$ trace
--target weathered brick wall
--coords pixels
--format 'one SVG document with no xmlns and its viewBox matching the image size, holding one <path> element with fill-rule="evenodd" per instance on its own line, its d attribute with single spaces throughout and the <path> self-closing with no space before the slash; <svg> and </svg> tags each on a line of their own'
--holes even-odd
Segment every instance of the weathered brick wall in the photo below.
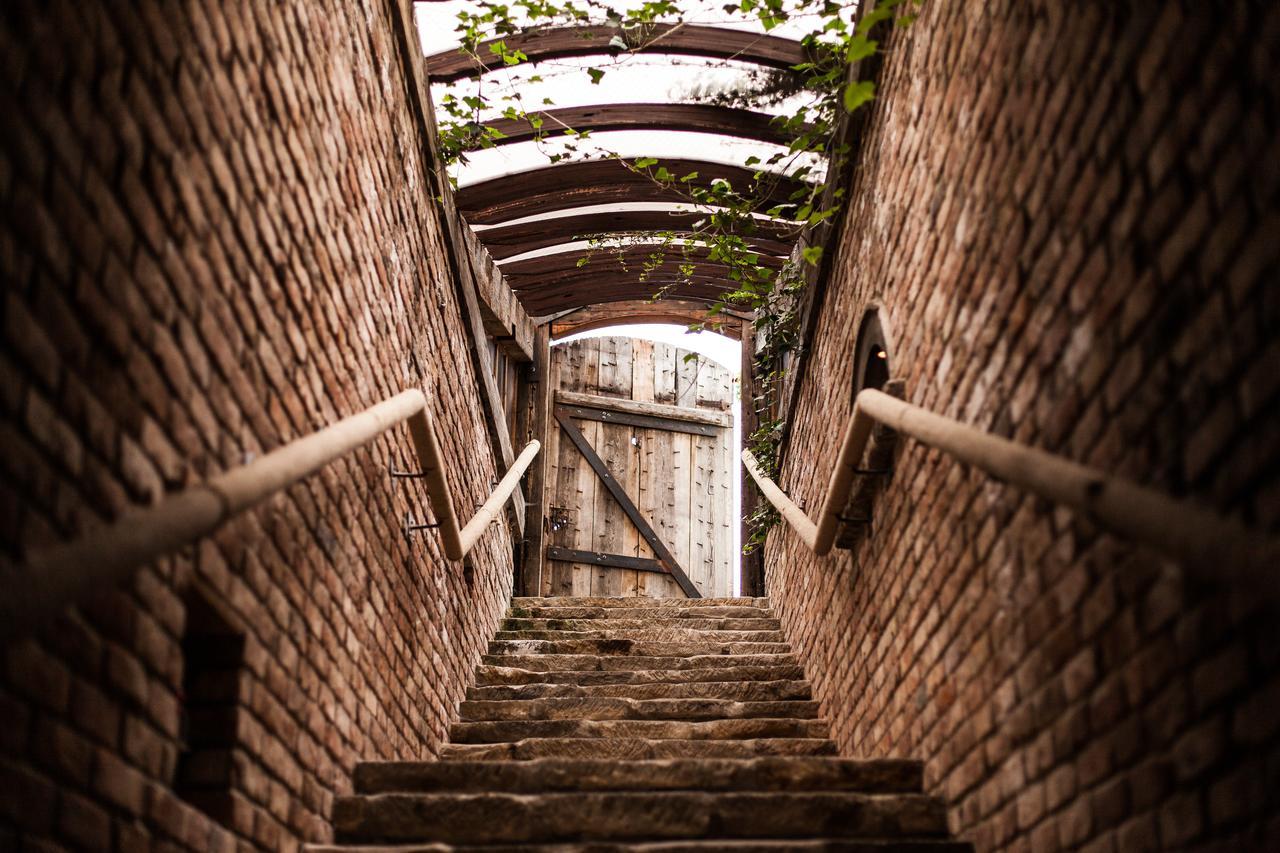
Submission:
<svg viewBox="0 0 1280 853">
<path fill-rule="evenodd" d="M 1271 4 L 999 2 L 930 1 L 915 24 L 895 37 L 852 188 L 849 217 L 794 419 L 783 485 L 811 508 L 819 504 L 851 404 L 854 331 L 866 305 L 878 300 L 887 310 L 893 371 L 913 403 L 1245 518 L 1260 528 L 1280 529 L 1280 281 L 1277 277 L 1280 97 L 1280 7 Z M 847 755 L 924 757 L 930 786 L 951 803 L 954 828 L 982 849 L 1184 849 L 1211 842 L 1230 850 L 1280 848 L 1275 769 L 1280 758 L 1280 636 L 1274 614 L 1094 529 L 1090 524 L 907 441 L 875 512 L 872 534 L 858 549 L 818 561 L 785 529 L 772 532 L 767 548 L 768 588 Z"/>
<path fill-rule="evenodd" d="M 0 396 L 0 543 L 9 561 L 248 459 L 411 386 L 425 388 L 441 426 L 459 511 L 482 501 L 494 472 L 428 178 L 429 167 L 409 99 L 392 3 L 368 0 L 244 3 L 8 2 L 0 16 L 0 200 L 0 275 L 4 280 Z M 399 531 L 406 512 L 427 516 L 426 495 L 416 483 L 390 484 L 386 469 L 414 465 L 406 433 L 399 429 L 225 528 L 211 540 L 139 573 L 133 583 L 55 621 L 42 636 L 4 648 L 0 686 L 0 848 L 17 838 L 50 840 L 78 849 L 278 849 L 327 836 L 330 804 L 359 760 L 430 756 L 511 591 L 511 539 L 495 527 L 477 550 L 473 581 L 442 558 L 432 532 L 407 542 Z M 178 799 L 171 789 L 180 743 L 184 595 L 197 585 L 228 609 L 247 634 L 225 830 Z"/>
</svg>

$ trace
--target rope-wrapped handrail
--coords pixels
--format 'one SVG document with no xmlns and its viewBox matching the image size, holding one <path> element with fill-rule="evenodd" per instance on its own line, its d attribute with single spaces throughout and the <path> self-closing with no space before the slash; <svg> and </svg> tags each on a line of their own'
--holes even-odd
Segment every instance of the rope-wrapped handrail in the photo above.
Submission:
<svg viewBox="0 0 1280 853">
<path fill-rule="evenodd" d="M 460 529 L 455 512 L 433 423 L 422 391 L 412 388 L 229 471 L 163 499 L 153 506 L 126 511 L 118 520 L 70 542 L 36 553 L 5 579 L 0 589 L 0 631 L 10 636 L 35 627 L 100 586 L 121 582 L 140 566 L 208 535 L 234 516 L 258 504 L 372 440 L 402 422 L 407 420 L 447 559 L 462 560 L 501 509 L 541 447 L 537 440 L 530 442 L 474 517 Z"/>
<path fill-rule="evenodd" d="M 1158 491 L 993 434 L 911 404 L 871 388 L 857 394 L 853 418 L 848 427 L 816 523 L 769 478 L 762 473 L 754 456 L 744 448 L 741 458 L 762 492 L 815 554 L 827 555 L 834 544 L 839 518 L 846 502 L 875 421 L 977 468 L 999 480 L 1080 512 L 1104 529 L 1137 542 L 1208 577 L 1242 583 L 1275 597 L 1277 592 L 1275 573 L 1280 565 L 1280 541 L 1248 529 L 1242 524 Z"/>
</svg>

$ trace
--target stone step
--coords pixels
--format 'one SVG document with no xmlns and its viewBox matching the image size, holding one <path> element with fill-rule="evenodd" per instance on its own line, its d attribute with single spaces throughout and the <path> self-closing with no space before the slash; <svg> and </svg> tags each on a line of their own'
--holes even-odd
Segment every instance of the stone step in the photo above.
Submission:
<svg viewBox="0 0 1280 853">
<path fill-rule="evenodd" d="M 619 638 L 615 639 L 524 640 L 495 640 L 490 643 L 488 651 L 490 655 L 626 655 L 652 657 L 689 657 L 709 655 L 788 654 L 792 651 L 786 642 L 723 642 L 712 640 L 677 642 L 647 641 Z"/>
<path fill-rule="evenodd" d="M 814 836 L 855 838 L 942 837 L 947 831 L 946 815 L 938 799 L 922 795 L 835 792 L 714 793 L 685 791 L 677 792 L 607 792 L 532 794 L 484 793 L 446 794 L 393 794 L 337 798 L 332 812 L 336 838 L 343 841 L 390 842 L 429 839 L 449 843 L 517 843 L 570 841 L 612 841 L 704 838 L 712 836 L 762 839 Z"/>
<path fill-rule="evenodd" d="M 545 605 L 518 608 L 514 607 L 508 611 L 507 618 L 594 620 L 605 622 L 615 619 L 651 621 L 661 619 L 669 620 L 719 618 L 773 619 L 775 615 L 771 609 L 732 605 L 684 609 L 662 608 L 636 606 L 632 607 L 605 607 L 558 605 Z"/>
<path fill-rule="evenodd" d="M 717 850 L 726 853 L 973 853 L 972 844 L 941 839 L 900 839 L 896 840 L 811 838 L 757 841 L 712 838 L 693 841 L 682 840 L 657 842 L 519 844 L 515 845 L 457 845 L 440 843 L 376 845 L 312 844 L 303 846 L 304 853 L 515 853 L 643 853 L 712 853 Z"/>
<path fill-rule="evenodd" d="M 768 608 L 770 604 L 768 597 L 735 597 L 690 599 L 678 598 L 653 598 L 637 596 L 629 597 L 582 597 L 564 596 L 562 597 L 513 597 L 510 604 L 514 608 L 552 605 L 581 606 L 621 609 L 640 605 L 657 609 L 690 609 L 725 606 L 742 606 Z"/>
<path fill-rule="evenodd" d="M 776 718 L 813 719 L 818 716 L 818 703 L 811 701 L 754 701 L 746 702 L 702 698 L 670 699 L 637 699 L 614 697 L 589 697 L 483 701 L 469 700 L 460 703 L 459 716 L 465 722 L 492 721 L 573 720 L 669 720 L 702 721 L 722 719 Z"/>
<path fill-rule="evenodd" d="M 763 654 L 668 656 L 570 654 L 545 654 L 483 655 L 482 665 L 539 671 L 680 670 L 732 667 L 780 667 L 798 665 L 794 655 L 777 653 Z"/>
<path fill-rule="evenodd" d="M 483 664 L 477 668 L 477 686 L 543 684 L 561 684 L 581 686 L 612 685 L 718 683 L 733 681 L 758 681 L 799 680 L 804 678 L 803 669 L 796 663 L 764 665 L 737 665 L 721 663 L 724 658 L 713 658 L 719 665 L 671 669 L 599 670 L 581 670 L 565 669 L 545 670 L 490 664 Z"/>
<path fill-rule="evenodd" d="M 780 621 L 775 618 L 702 618 L 700 614 L 694 617 L 680 618 L 661 617 L 652 619 L 558 619 L 536 618 L 507 618 L 501 627 L 505 631 L 590 631 L 602 629 L 615 630 L 640 630 L 672 628 L 715 631 L 727 630 L 746 631 L 780 631 Z"/>
<path fill-rule="evenodd" d="M 826 738 L 765 738 L 734 740 L 686 740 L 672 739 L 650 740 L 638 737 L 592 738 L 571 737 L 567 738 L 532 738 L 512 743 L 467 744 L 454 743 L 442 745 L 440 759 L 455 761 L 527 760 L 543 758 L 592 759 L 749 758 L 763 756 L 833 756 L 837 753 L 834 744 Z"/>
<path fill-rule="evenodd" d="M 357 765 L 352 779 L 358 794 L 453 792 L 547 793 L 583 791 L 648 791 L 671 790 L 735 791 L 858 791 L 878 793 L 922 793 L 923 771 L 921 762 L 904 760 L 862 760 L 822 757 L 765 757 L 748 759 L 683 759 L 636 761 L 540 759 L 529 761 L 476 761 L 374 762 Z"/>
<path fill-rule="evenodd" d="M 752 681 L 736 680 L 684 683 L 590 684 L 505 684 L 471 687 L 467 692 L 467 701 L 529 700 L 547 698 L 613 697 L 635 699 L 718 699 L 755 702 L 763 701 L 806 700 L 813 698 L 808 683 L 801 680 Z"/>
<path fill-rule="evenodd" d="M 493 639 L 497 641 L 598 641 L 613 642 L 624 640 L 639 642 L 664 642 L 769 643 L 786 643 L 785 637 L 780 630 L 716 630 L 692 629 L 681 626 L 673 627 L 653 627 L 617 629 L 612 626 L 608 628 L 577 630 L 499 630 Z"/>
<path fill-rule="evenodd" d="M 450 727 L 450 741 L 455 744 L 500 743 L 534 739 L 588 738 L 593 739 L 626 738 L 690 740 L 726 740 L 772 738 L 825 738 L 829 735 L 828 724 L 821 719 L 751 718 L 747 719 L 720 719 L 704 721 L 622 719 L 618 720 L 525 720 L 453 723 Z"/>
</svg>

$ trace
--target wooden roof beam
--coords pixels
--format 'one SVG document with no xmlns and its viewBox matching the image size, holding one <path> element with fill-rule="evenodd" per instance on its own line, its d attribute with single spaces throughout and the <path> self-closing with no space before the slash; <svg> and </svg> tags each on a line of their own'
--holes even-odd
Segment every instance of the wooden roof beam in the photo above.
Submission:
<svg viewBox="0 0 1280 853">
<path fill-rule="evenodd" d="M 667 103 L 622 103 L 571 107 L 542 111 L 517 119 L 506 118 L 485 122 L 485 126 L 502 134 L 492 140 L 495 145 L 507 145 L 530 141 L 540 136 L 555 138 L 570 130 L 582 132 L 634 131 L 639 130 L 708 133 L 783 145 L 789 144 L 799 134 L 784 128 L 779 120 L 767 113 L 715 105 Z M 532 116 L 541 122 L 536 129 Z"/>
<path fill-rule="evenodd" d="M 655 301 L 633 300 L 587 306 L 552 321 L 550 331 L 552 339 L 621 324 L 644 323 L 669 323 L 684 325 L 706 322 L 711 325 L 719 319 L 725 323 L 717 332 L 735 340 L 740 339 L 742 314 L 730 310 L 712 316 L 706 303 L 693 300 L 672 299 Z"/>
<path fill-rule="evenodd" d="M 701 246 L 686 247 L 657 244 L 637 244 L 618 250 L 600 249 L 593 254 L 582 251 L 570 251 L 540 256 L 506 264 L 501 268 L 511 287 L 517 291 L 540 282 L 617 275 L 641 275 L 647 263 L 652 265 L 655 255 L 662 255 L 662 262 L 651 267 L 648 274 L 678 274 L 684 265 L 692 263 L 694 275 L 727 278 L 730 267 L 720 262 L 707 260 L 710 252 Z M 758 266 L 773 270 L 782 268 L 785 259 L 761 254 Z M 578 264 L 585 257 L 589 259 L 586 264 Z"/>
<path fill-rule="evenodd" d="M 641 285 L 634 281 L 619 285 L 604 285 L 592 287 L 585 292 L 576 288 L 552 289 L 529 295 L 525 305 L 532 315 L 539 316 L 556 313 L 560 311 L 616 302 L 653 300 L 655 297 L 704 302 L 709 306 L 717 301 L 727 292 L 727 288 L 709 284 L 672 283 L 665 285 L 649 283 Z"/>
<path fill-rule="evenodd" d="M 668 187 L 656 181 L 648 174 L 612 158 L 561 163 L 508 174 L 469 185 L 458 190 L 455 197 L 459 210 L 470 223 L 484 225 L 498 224 L 529 216 L 592 205 L 645 202 L 690 203 L 691 199 L 678 187 Z M 737 166 L 700 160 L 665 158 L 658 163 L 677 177 L 697 173 L 690 186 L 708 187 L 716 180 L 726 181 L 735 188 L 746 190 L 755 184 L 756 171 Z M 757 212 L 788 204 L 792 193 L 809 185 L 780 175 L 766 174 L 762 180 L 764 191 L 757 206 Z"/>
<path fill-rule="evenodd" d="M 623 210 L 598 212 L 551 218 L 489 228 L 475 233 L 496 260 L 501 260 L 525 253 L 566 243 L 583 241 L 595 236 L 649 231 L 685 234 L 692 233 L 695 223 L 706 218 L 706 213 L 696 211 Z M 738 232 L 755 250 L 786 257 L 791 251 L 800 227 L 781 220 L 756 219 L 749 223 L 747 232 Z"/>
<path fill-rule="evenodd" d="M 530 62 L 581 56 L 635 53 L 652 54 L 687 55 L 742 62 L 780 69 L 788 69 L 809 60 L 799 41 L 714 26 L 662 23 L 628 29 L 608 24 L 538 28 L 501 38 L 508 50 L 524 52 Z M 490 48 L 497 40 L 480 43 L 474 56 L 459 49 L 440 52 L 426 58 L 427 70 L 432 82 L 451 82 L 467 77 L 509 67 Z"/>
</svg>

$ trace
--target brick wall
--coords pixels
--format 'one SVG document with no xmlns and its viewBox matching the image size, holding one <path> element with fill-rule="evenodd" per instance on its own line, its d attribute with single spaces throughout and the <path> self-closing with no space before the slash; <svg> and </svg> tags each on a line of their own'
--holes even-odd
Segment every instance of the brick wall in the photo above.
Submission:
<svg viewBox="0 0 1280 853">
<path fill-rule="evenodd" d="M 819 503 L 851 404 L 854 333 L 865 306 L 879 301 L 887 314 L 892 365 L 911 402 L 1245 518 L 1262 529 L 1280 530 L 1280 282 L 1277 277 L 1280 96 L 1280 9 L 1273 4 L 998 2 L 930 1 L 913 27 L 894 37 L 851 192 L 850 211 L 794 417 L 783 486 L 811 508 Z M 870 537 L 855 550 L 817 561 L 787 530 L 774 530 L 767 545 L 768 588 L 847 755 L 924 757 L 929 786 L 950 800 L 954 828 L 982 850 L 1276 849 L 1279 845 L 1280 632 L 1273 612 L 1104 534 L 1079 517 L 1008 488 L 907 440 L 877 507 Z"/>
<path fill-rule="evenodd" d="M 0 15 L 0 173 L 3 340 L 0 346 L 0 546 L 7 562 L 158 498 L 412 386 L 427 389 L 446 447 L 458 509 L 466 513 L 489 489 L 493 468 L 428 176 L 431 167 L 411 108 L 393 4 L 371 0 L 246 3 L 187 0 L 173 3 L 9 2 Z M 432 753 L 511 590 L 511 539 L 496 527 L 479 545 L 472 580 L 442 558 L 433 533 L 406 542 L 399 530 L 406 512 L 427 516 L 426 494 L 415 483 L 391 485 L 386 469 L 413 465 L 406 432 L 398 429 L 192 548 L 139 573 L 132 583 L 56 620 L 41 636 L 4 647 L 0 672 L 0 848 L 42 838 L 78 849 L 278 849 L 327 836 L 330 803 L 359 759 L 419 758 Z M 181 800 L 172 789 L 181 746 L 186 602 L 197 588 L 245 637 L 242 665 L 230 688 L 241 705 L 226 734 L 233 746 L 207 774 L 224 779 L 230 792 L 205 802 L 222 826 Z"/>
</svg>

